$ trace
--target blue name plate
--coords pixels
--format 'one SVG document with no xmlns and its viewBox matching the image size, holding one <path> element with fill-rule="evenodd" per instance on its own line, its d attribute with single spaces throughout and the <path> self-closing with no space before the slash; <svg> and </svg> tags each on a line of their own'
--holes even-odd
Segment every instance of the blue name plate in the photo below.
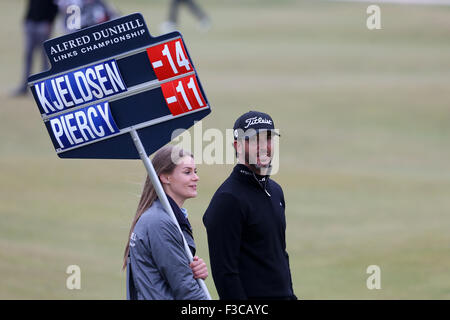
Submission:
<svg viewBox="0 0 450 320">
<path fill-rule="evenodd" d="M 127 90 L 126 86 L 119 71 L 117 64 L 115 60 L 111 60 L 49 78 L 34 84 L 38 104 L 47 115 L 62 111 L 66 109 L 78 106 L 118 94 Z"/>
<path fill-rule="evenodd" d="M 111 114 L 108 102 L 98 104 L 89 106 L 51 118 L 49 121 L 49 125 L 59 148 L 57 148 L 57 152 L 73 147 L 86 144 L 110 136 L 120 132 Z"/>
</svg>

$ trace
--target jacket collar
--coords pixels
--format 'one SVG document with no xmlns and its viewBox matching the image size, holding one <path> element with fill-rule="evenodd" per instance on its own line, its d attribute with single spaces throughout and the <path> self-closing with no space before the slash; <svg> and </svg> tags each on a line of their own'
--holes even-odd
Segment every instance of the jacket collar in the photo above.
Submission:
<svg viewBox="0 0 450 320">
<path fill-rule="evenodd" d="M 187 232 L 192 233 L 192 228 L 187 218 L 184 214 L 180 208 L 176 203 L 170 196 L 166 194 L 167 198 L 172 209 L 179 224 L 182 229 L 187 228 Z"/>
<path fill-rule="evenodd" d="M 232 174 L 236 176 L 241 180 L 251 183 L 257 186 L 265 192 L 270 198 L 271 194 L 267 191 L 267 184 L 269 180 L 270 175 L 259 175 L 255 173 L 250 169 L 246 166 L 242 164 L 237 164 L 234 168 Z"/>
<path fill-rule="evenodd" d="M 169 203 L 181 229 L 186 232 L 190 235 L 192 239 L 194 239 L 191 225 L 189 221 L 183 212 L 173 199 L 168 195 L 166 194 Z M 196 249 L 194 244 L 194 246 L 189 245 L 189 247 L 193 256 L 195 256 Z M 162 205 L 159 199 L 158 199 L 154 202 L 157 203 L 162 207 Z"/>
</svg>

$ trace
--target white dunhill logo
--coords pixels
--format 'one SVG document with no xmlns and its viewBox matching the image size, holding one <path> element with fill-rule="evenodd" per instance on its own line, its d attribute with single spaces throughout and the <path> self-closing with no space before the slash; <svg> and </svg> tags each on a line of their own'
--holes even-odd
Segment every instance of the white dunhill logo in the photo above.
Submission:
<svg viewBox="0 0 450 320">
<path fill-rule="evenodd" d="M 243 128 L 245 129 L 256 124 L 260 124 L 260 123 L 272 125 L 272 120 L 264 118 L 264 119 L 260 117 L 254 117 L 247 119 L 244 121 L 248 124 Z"/>
</svg>

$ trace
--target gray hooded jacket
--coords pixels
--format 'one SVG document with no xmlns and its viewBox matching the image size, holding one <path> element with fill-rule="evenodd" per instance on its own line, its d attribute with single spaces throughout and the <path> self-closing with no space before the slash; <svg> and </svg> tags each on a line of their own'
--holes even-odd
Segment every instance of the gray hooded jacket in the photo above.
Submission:
<svg viewBox="0 0 450 320">
<path fill-rule="evenodd" d="M 150 300 L 202 300 L 207 298 L 195 279 L 189 264 L 189 260 L 185 252 L 181 235 L 177 227 L 163 207 L 158 198 L 141 216 L 136 224 L 130 239 L 130 252 L 127 265 L 127 299 Z M 182 232 L 189 246 L 195 248 L 193 237 L 186 232 Z"/>
</svg>

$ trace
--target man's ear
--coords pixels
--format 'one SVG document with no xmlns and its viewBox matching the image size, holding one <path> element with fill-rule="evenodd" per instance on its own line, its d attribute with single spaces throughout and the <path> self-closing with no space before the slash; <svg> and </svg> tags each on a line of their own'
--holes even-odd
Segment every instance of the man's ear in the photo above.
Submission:
<svg viewBox="0 0 450 320">
<path fill-rule="evenodd" d="M 239 163 L 245 163 L 245 159 L 244 158 L 245 154 L 244 149 L 244 143 L 246 143 L 242 140 L 235 140 L 233 144 L 235 150 L 235 154 L 237 159 Z"/>
<path fill-rule="evenodd" d="M 235 155 L 237 159 L 239 158 L 239 154 L 241 153 L 242 147 L 242 142 L 238 140 L 234 140 L 233 145 L 235 151 Z M 238 152 L 239 149 L 240 152 Z"/>
</svg>

